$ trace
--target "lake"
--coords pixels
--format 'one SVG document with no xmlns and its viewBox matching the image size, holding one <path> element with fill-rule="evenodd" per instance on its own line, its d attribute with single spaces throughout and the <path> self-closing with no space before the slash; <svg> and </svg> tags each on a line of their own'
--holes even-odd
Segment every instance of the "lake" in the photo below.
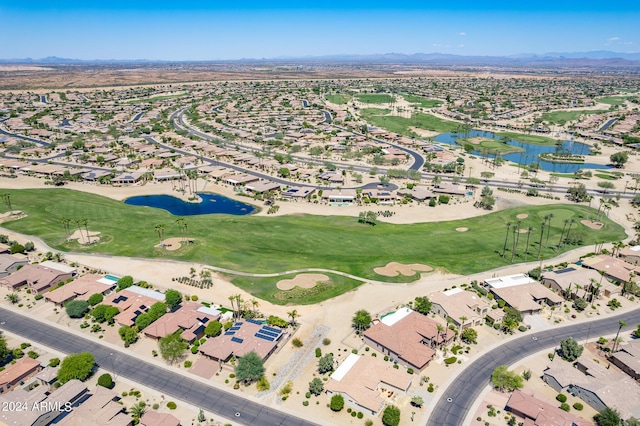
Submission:
<svg viewBox="0 0 640 426">
<path fill-rule="evenodd" d="M 163 209 L 176 216 L 188 216 L 210 214 L 247 215 L 255 212 L 256 208 L 248 204 L 243 203 L 221 195 L 209 193 L 198 193 L 197 195 L 202 199 L 202 203 L 196 203 L 186 202 L 173 196 L 167 195 L 157 195 L 137 196 L 126 199 L 124 202 L 129 205 L 153 207 Z"/>
<path fill-rule="evenodd" d="M 612 166 L 592 163 L 559 163 L 546 161 L 538 158 L 539 154 L 550 152 L 556 152 L 559 148 L 555 145 L 538 145 L 530 144 L 514 140 L 511 140 L 506 144 L 523 148 L 524 152 L 505 154 L 502 158 L 517 164 L 529 165 L 533 162 L 538 161 L 540 165 L 541 170 L 560 173 L 573 173 L 582 169 L 608 169 Z M 587 156 L 591 153 L 589 145 L 578 142 L 564 141 L 560 145 L 563 151 L 574 154 Z M 451 145 L 461 146 L 456 143 L 456 139 L 467 137 L 468 136 L 456 133 L 444 133 L 435 137 L 434 141 Z M 468 137 L 478 137 L 491 138 L 497 140 L 501 138 L 490 132 L 472 130 Z M 472 154 L 482 156 L 481 151 L 472 151 Z M 491 154 L 486 157 L 494 158 Z"/>
</svg>

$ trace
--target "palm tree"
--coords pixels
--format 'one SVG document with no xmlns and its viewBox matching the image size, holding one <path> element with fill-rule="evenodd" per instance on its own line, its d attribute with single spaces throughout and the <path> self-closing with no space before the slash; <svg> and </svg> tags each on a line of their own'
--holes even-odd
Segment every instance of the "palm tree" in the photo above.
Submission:
<svg viewBox="0 0 640 426">
<path fill-rule="evenodd" d="M 64 227 L 67 238 L 69 238 L 71 233 L 70 232 L 69 223 L 70 225 L 71 219 L 67 218 L 68 217 L 63 217 L 61 220 L 62 223 Z"/>
<path fill-rule="evenodd" d="M 228 298 L 228 299 L 231 303 L 231 306 L 233 314 L 234 320 L 235 318 L 235 312 L 234 305 L 235 295 L 230 295 Z"/>
<path fill-rule="evenodd" d="M 564 225 L 561 234 L 560 239 L 558 244 L 558 248 L 560 248 L 561 247 L 564 234 L 564 232 L 568 223 L 569 223 L 569 219 L 564 219 Z"/>
<path fill-rule="evenodd" d="M 524 260 L 526 261 L 528 253 L 529 245 L 529 241 L 531 233 L 534 229 L 533 227 L 529 226 L 528 225 L 527 232 L 527 238 L 525 250 L 525 258 Z"/>
<path fill-rule="evenodd" d="M 91 242 L 89 233 L 88 228 L 88 218 L 87 220 L 86 218 L 82 220 L 82 223 L 85 229 L 87 237 L 87 242 L 89 243 Z"/>
<path fill-rule="evenodd" d="M 8 212 L 10 212 L 12 211 L 12 207 L 10 197 L 11 199 L 11 194 L 7 193 L 4 193 L 2 196 L 7 206 L 8 210 Z"/>
<path fill-rule="evenodd" d="M 509 233 L 511 226 L 511 222 L 507 222 L 506 227 L 506 234 L 503 249 L 502 257 L 504 258 L 505 256 Z"/>
<path fill-rule="evenodd" d="M 186 244 L 190 244 L 190 241 L 188 235 L 188 225 L 186 221 L 182 221 L 184 222 L 182 224 L 184 229 L 186 240 Z"/>
<path fill-rule="evenodd" d="M 545 222 L 543 222 L 545 221 L 541 222 L 541 228 L 539 244 L 537 256 L 538 259 L 540 259 L 542 243 L 543 235 L 544 234 Z"/>
<path fill-rule="evenodd" d="M 575 218 L 571 218 L 569 222 L 569 228 L 567 229 L 567 233 L 565 237 L 565 242 L 568 237 L 569 237 L 571 228 L 576 222 Z"/>
<path fill-rule="evenodd" d="M 131 415 L 135 418 L 140 419 L 142 416 L 146 411 L 146 406 L 144 402 L 140 401 L 139 403 L 135 404 L 131 407 L 129 411 Z"/>
<path fill-rule="evenodd" d="M 296 325 L 295 319 L 300 316 L 297 311 L 298 310 L 294 309 L 286 313 L 291 319 L 291 325 L 294 326 Z"/>
<path fill-rule="evenodd" d="M 250 303 L 251 302 L 254 315 L 256 314 L 256 309 L 259 305 L 259 302 L 255 299 L 251 299 Z"/>
<path fill-rule="evenodd" d="M 620 322 L 619 320 L 619 327 L 616 334 L 616 338 L 614 340 L 612 351 L 613 354 L 616 350 L 616 346 L 618 345 L 618 339 L 621 328 L 627 325 L 626 322 L 621 320 Z"/>
<path fill-rule="evenodd" d="M 553 217 L 554 216 L 552 212 L 544 217 L 545 221 L 547 221 L 547 233 L 545 245 L 545 248 L 548 248 L 548 244 L 550 233 L 550 226 L 551 220 Z"/>
<path fill-rule="evenodd" d="M 156 224 L 154 228 L 155 230 L 158 234 L 160 240 L 160 244 L 161 248 L 163 246 L 164 236 L 164 225 L 162 224 Z"/>
<path fill-rule="evenodd" d="M 18 303 L 20 299 L 18 294 L 16 293 L 10 293 L 6 295 L 5 298 L 7 300 L 12 304 L 14 304 Z"/>
<path fill-rule="evenodd" d="M 81 229 L 82 221 L 80 220 L 75 220 L 75 222 L 78 228 L 79 234 L 79 241 L 82 242 L 82 227 Z"/>
<path fill-rule="evenodd" d="M 177 222 L 180 232 L 182 242 L 183 240 L 184 242 L 184 232 L 183 234 L 184 228 L 184 220 L 183 218 L 179 218 L 177 219 L 176 220 L 176 224 Z"/>
<path fill-rule="evenodd" d="M 513 228 L 514 236 L 514 248 L 512 253 L 511 262 L 513 262 L 515 255 L 516 257 L 517 252 L 517 248 L 519 240 L 520 229 L 520 225 L 521 221 L 519 219 L 516 224 Z"/>
<path fill-rule="evenodd" d="M 438 334 L 436 335 L 441 336 L 443 331 L 444 331 L 444 327 L 442 325 L 438 324 L 436 326 L 438 333 Z M 437 337 L 435 340 L 435 344 L 437 344 Z"/>
</svg>

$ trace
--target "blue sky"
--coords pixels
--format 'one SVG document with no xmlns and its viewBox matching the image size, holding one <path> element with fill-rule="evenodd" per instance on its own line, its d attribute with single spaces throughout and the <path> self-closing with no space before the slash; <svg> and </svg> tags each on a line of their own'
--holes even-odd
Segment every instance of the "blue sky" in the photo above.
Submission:
<svg viewBox="0 0 640 426">
<path fill-rule="evenodd" d="M 0 12 L 4 41 L 0 46 L 0 58 L 39 58 L 49 56 L 85 59 L 131 59 L 204 60 L 340 54 L 351 54 L 436 52 L 469 55 L 507 55 L 511 54 L 603 50 L 622 52 L 640 52 L 640 1 L 592 2 L 586 0 L 522 2 L 514 1 L 442 1 L 433 6 L 429 0 L 359 1 L 318 0 L 312 2 L 287 0 L 226 2 L 218 0 L 165 1 L 135 0 L 90 1 L 70 0 L 0 0 Z"/>
</svg>

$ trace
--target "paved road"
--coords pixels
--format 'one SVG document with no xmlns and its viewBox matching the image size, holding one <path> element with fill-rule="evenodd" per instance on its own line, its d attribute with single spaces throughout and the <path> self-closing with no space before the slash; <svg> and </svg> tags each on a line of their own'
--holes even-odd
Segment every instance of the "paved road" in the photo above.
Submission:
<svg viewBox="0 0 640 426">
<path fill-rule="evenodd" d="M 572 337 L 577 340 L 594 339 L 604 335 L 615 334 L 618 329 L 620 320 L 626 321 L 627 325 L 623 330 L 632 330 L 640 323 L 640 308 L 628 312 L 595 321 L 556 328 L 526 335 L 522 337 L 508 342 L 488 352 L 468 365 L 449 387 L 445 389 L 429 417 L 428 426 L 451 426 L 462 425 L 471 407 L 484 389 L 489 383 L 492 372 L 498 365 L 511 365 L 519 360 L 535 353 L 557 347 L 563 338 Z"/>
<path fill-rule="evenodd" d="M 310 426 L 315 424 L 306 420 L 278 411 L 255 402 L 215 388 L 180 374 L 170 371 L 129 355 L 125 351 L 120 352 L 94 341 L 60 329 L 4 308 L 0 307 L 0 329 L 9 331 L 30 340 L 65 353 L 91 352 L 101 368 L 111 371 L 116 377 L 123 377 L 158 391 L 167 396 L 188 402 L 207 411 L 217 414 L 241 424 L 254 425 Z"/>
</svg>

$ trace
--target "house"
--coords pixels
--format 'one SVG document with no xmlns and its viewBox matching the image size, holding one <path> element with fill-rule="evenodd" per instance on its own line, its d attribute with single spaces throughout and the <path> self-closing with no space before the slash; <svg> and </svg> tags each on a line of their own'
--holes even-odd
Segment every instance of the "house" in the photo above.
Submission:
<svg viewBox="0 0 640 426">
<path fill-rule="evenodd" d="M 523 390 L 515 390 L 510 397 L 504 409 L 525 420 L 525 424 L 533 426 L 594 426 L 594 423 L 560 409 L 556 404 L 539 398 L 528 392 Z"/>
<path fill-rule="evenodd" d="M 114 318 L 115 322 L 121 326 L 127 325 L 133 326 L 137 317 L 142 313 L 146 313 L 153 304 L 157 302 L 164 302 L 165 296 L 163 293 L 149 289 L 147 289 L 134 285 L 111 295 L 103 300 L 103 304 L 119 307 L 120 311 Z"/>
<path fill-rule="evenodd" d="M 635 246 L 628 247 L 621 249 L 618 253 L 620 258 L 621 258 L 628 263 L 636 266 L 640 265 L 640 244 Z"/>
<path fill-rule="evenodd" d="M 13 273 L 28 264 L 28 259 L 25 255 L 14 254 L 0 253 L 0 278 L 3 278 Z"/>
<path fill-rule="evenodd" d="M 259 356 L 264 359 L 268 358 L 277 347 L 278 343 L 284 338 L 285 332 L 279 328 L 265 325 L 262 321 L 249 319 L 241 321 L 236 321 L 233 326 L 217 337 L 208 339 L 204 344 L 199 347 L 199 350 L 203 355 L 218 361 L 226 362 L 230 360 L 232 356 L 241 357 L 250 352 L 254 351 Z"/>
<path fill-rule="evenodd" d="M 583 261 L 583 266 L 593 269 L 604 274 L 604 276 L 614 282 L 621 283 L 628 282 L 639 271 L 636 271 L 636 266 L 626 262 L 621 259 L 608 256 L 594 256 L 596 257 L 585 259 Z"/>
<path fill-rule="evenodd" d="M 603 275 L 592 269 L 584 268 L 576 268 L 570 267 L 554 271 L 547 271 L 542 274 L 541 283 L 555 292 L 566 298 L 574 300 L 578 298 L 589 300 L 589 296 L 592 290 L 596 287 L 603 287 L 602 290 L 607 289 L 610 294 L 613 289 L 609 288 L 615 285 L 604 279 Z"/>
<path fill-rule="evenodd" d="M 340 190 L 325 190 L 322 195 L 322 199 L 330 203 L 351 203 L 355 201 L 357 197 L 356 191 L 353 189 L 344 189 Z"/>
<path fill-rule="evenodd" d="M 155 411 L 149 411 L 144 413 L 140 420 L 140 426 L 180 426 L 180 420 L 171 414 L 167 413 L 159 413 Z"/>
<path fill-rule="evenodd" d="M 68 301 L 74 299 L 87 300 L 94 294 L 98 294 L 107 295 L 115 286 L 115 282 L 104 278 L 100 275 L 90 274 L 81 277 L 45 294 L 44 298 L 49 301 L 61 306 Z"/>
<path fill-rule="evenodd" d="M 613 369 L 607 369 L 605 365 L 599 363 L 584 355 L 575 360 L 574 369 L 565 361 L 557 356 L 543 372 L 543 380 L 558 392 L 564 391 L 581 399 L 597 411 L 601 411 L 607 407 L 618 410 L 623 420 L 631 417 L 640 418 L 640 384 L 624 374 Z"/>
<path fill-rule="evenodd" d="M 324 388 L 328 396 L 335 394 L 341 394 L 344 398 L 345 402 L 353 408 L 371 415 L 376 416 L 384 408 L 386 391 L 401 394 L 406 394 L 412 382 L 414 376 L 403 370 L 394 368 L 392 364 L 375 357 L 367 357 L 354 354 L 349 354 L 342 364 L 334 371 Z"/>
<path fill-rule="evenodd" d="M 397 198 L 395 194 L 391 191 L 385 190 L 377 190 L 373 189 L 375 190 L 370 190 L 366 192 L 367 197 L 373 202 L 377 202 L 383 205 L 393 205 Z"/>
<path fill-rule="evenodd" d="M 40 362 L 29 357 L 22 357 L 14 364 L 9 364 L 4 370 L 0 372 L 0 393 L 8 392 L 12 390 L 17 386 L 23 385 L 24 381 L 38 374 L 42 369 Z"/>
<path fill-rule="evenodd" d="M 536 314 L 541 312 L 543 303 L 552 306 L 558 306 L 562 303 L 564 299 L 546 287 L 543 286 L 525 274 L 517 274 L 509 276 L 497 277 L 484 280 L 483 285 L 488 288 L 497 300 L 503 300 L 507 306 L 514 308 L 523 314 Z"/>
<path fill-rule="evenodd" d="M 139 172 L 124 172 L 119 175 L 115 176 L 112 180 L 113 183 L 120 184 L 134 184 L 140 182 L 140 181 L 145 173 Z"/>
<path fill-rule="evenodd" d="M 115 392 L 102 386 L 97 386 L 86 399 L 83 399 L 80 405 L 74 408 L 72 412 L 56 423 L 56 426 L 82 426 L 86 425 L 99 426 L 129 426 L 134 424 L 132 418 L 125 413 L 125 407 L 117 402 L 119 398 Z"/>
<path fill-rule="evenodd" d="M 443 292 L 432 293 L 428 298 L 432 303 L 432 312 L 443 317 L 445 320 L 449 321 L 459 328 L 464 328 L 482 325 L 485 317 L 490 310 L 490 303 L 484 300 L 475 292 L 467 291 L 461 288 L 456 288 Z"/>
<path fill-rule="evenodd" d="M 34 293 L 39 294 L 44 292 L 61 282 L 65 282 L 74 276 L 76 269 L 62 264 L 49 261 L 38 264 L 27 264 L 12 274 L 0 279 L 0 284 L 14 290 L 26 285 Z"/>
<path fill-rule="evenodd" d="M 0 406 L 26 406 L 28 410 L 18 411 L 15 410 L 9 411 L 0 410 L 0 422 L 9 426 L 39 426 L 48 425 L 69 414 L 67 410 L 72 408 L 74 404 L 79 403 L 88 390 L 83 382 L 73 379 L 53 391 L 40 386 L 30 391 L 20 389 L 0 395 Z M 37 407 L 36 411 L 32 407 Z"/>
<path fill-rule="evenodd" d="M 421 370 L 426 367 L 435 355 L 434 347 L 450 343 L 454 337 L 453 331 L 433 320 L 408 308 L 403 308 L 380 319 L 376 324 L 365 331 L 364 336 L 365 343 L 391 358 L 396 362 L 410 368 Z M 441 330 L 437 330 L 440 325 Z"/>
<path fill-rule="evenodd" d="M 315 192 L 315 188 L 309 187 L 290 187 L 281 193 L 282 198 L 300 199 L 308 197 Z"/>
<path fill-rule="evenodd" d="M 184 302 L 177 311 L 167 313 L 144 329 L 143 331 L 146 336 L 158 339 L 182 330 L 181 337 L 185 340 L 190 343 L 204 335 L 204 330 L 208 322 L 220 319 L 220 311 L 206 307 L 200 303 L 192 302 Z"/>
<path fill-rule="evenodd" d="M 271 191 L 276 191 L 280 189 L 280 184 L 266 180 L 263 180 L 245 185 L 246 190 L 256 193 L 260 194 Z"/>
<path fill-rule="evenodd" d="M 423 187 L 415 186 L 411 189 L 399 189 L 397 192 L 398 196 L 409 197 L 417 201 L 423 201 L 429 199 L 437 197 L 432 191 L 430 191 Z"/>
<path fill-rule="evenodd" d="M 60 366 L 53 367 L 47 366 L 38 373 L 35 377 L 36 381 L 44 388 L 51 389 L 55 381 L 57 381 L 57 374 Z"/>
<path fill-rule="evenodd" d="M 636 339 L 624 344 L 620 345 L 618 350 L 612 354 L 609 358 L 610 361 L 633 379 L 640 381 L 640 339 Z"/>
<path fill-rule="evenodd" d="M 233 186 L 237 186 L 244 185 L 248 183 L 259 181 L 259 178 L 255 176 L 247 174 L 234 174 L 232 175 L 226 176 L 222 179 L 224 183 L 229 184 Z"/>
</svg>

